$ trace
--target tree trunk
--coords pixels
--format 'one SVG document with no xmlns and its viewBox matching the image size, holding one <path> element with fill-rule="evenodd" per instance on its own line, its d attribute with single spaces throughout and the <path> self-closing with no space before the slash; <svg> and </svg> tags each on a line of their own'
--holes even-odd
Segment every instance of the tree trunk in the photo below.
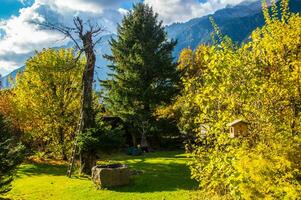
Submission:
<svg viewBox="0 0 301 200">
<path fill-rule="evenodd" d="M 92 36 L 93 35 L 88 34 L 87 33 L 83 39 L 84 47 L 84 49 L 87 61 L 83 74 L 83 81 L 82 79 L 83 85 L 83 97 L 81 110 L 82 116 L 82 124 L 83 130 L 91 129 L 94 125 L 93 104 L 92 106 L 93 101 L 92 92 L 93 89 L 94 71 L 96 59 L 95 54 L 93 49 Z"/>
<path fill-rule="evenodd" d="M 149 145 L 147 140 L 146 133 L 145 123 L 142 123 L 142 128 L 141 143 L 141 149 L 144 151 L 149 152 Z"/>
<path fill-rule="evenodd" d="M 81 172 L 85 173 L 86 174 L 91 174 L 91 170 L 96 164 L 96 156 L 95 152 L 91 151 L 87 151 L 85 152 L 81 152 L 80 159 L 81 164 L 80 168 Z"/>
<path fill-rule="evenodd" d="M 82 79 L 83 85 L 82 103 L 81 110 L 81 126 L 80 131 L 84 133 L 86 131 L 94 127 L 94 123 L 93 104 L 93 99 L 92 94 L 94 74 L 95 63 L 96 59 L 95 54 L 93 48 L 92 34 L 91 33 L 87 33 L 80 39 L 82 39 L 84 47 L 84 51 L 86 56 L 87 61 L 83 74 L 83 81 Z M 91 150 L 89 150 L 85 152 L 81 152 L 81 167 L 82 171 L 80 172 L 87 174 L 91 174 L 91 169 L 96 161 L 96 157 L 95 153 Z"/>
<path fill-rule="evenodd" d="M 145 133 L 143 133 L 141 139 L 141 147 L 146 148 L 148 147 L 148 144 L 147 139 Z"/>
<path fill-rule="evenodd" d="M 150 119 L 145 120 L 145 116 L 144 119 L 142 117 L 141 124 L 141 132 L 142 130 L 141 139 L 141 148 L 147 152 L 149 151 L 149 143 L 148 143 L 146 135 L 149 130 L 149 122 L 148 120 Z M 150 106 L 148 102 L 146 102 L 144 106 L 145 106 L 144 109 L 145 114 L 146 112 L 146 116 L 148 116 L 147 114 L 151 113 L 150 108 Z"/>
<path fill-rule="evenodd" d="M 131 134 L 133 146 L 136 147 L 137 147 L 137 140 L 136 136 L 133 132 L 129 133 Z"/>
</svg>

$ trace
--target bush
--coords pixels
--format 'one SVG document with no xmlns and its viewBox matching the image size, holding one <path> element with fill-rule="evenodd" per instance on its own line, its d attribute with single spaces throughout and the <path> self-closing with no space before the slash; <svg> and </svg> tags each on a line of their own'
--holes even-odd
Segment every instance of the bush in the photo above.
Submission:
<svg viewBox="0 0 301 200">
<path fill-rule="evenodd" d="M 98 128 L 92 129 L 91 129 L 83 134 L 79 134 L 78 137 L 78 141 L 79 147 L 81 151 L 86 151 L 90 150 L 99 151 L 107 153 L 111 153 L 115 151 L 119 150 L 125 145 L 124 136 L 123 126 L 113 127 L 108 123 L 102 121 L 98 124 Z"/>
</svg>

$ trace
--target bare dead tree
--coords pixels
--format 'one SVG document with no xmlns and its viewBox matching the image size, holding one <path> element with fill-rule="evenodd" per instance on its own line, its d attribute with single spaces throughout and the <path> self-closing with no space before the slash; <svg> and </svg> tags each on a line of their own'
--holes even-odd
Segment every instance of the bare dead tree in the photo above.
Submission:
<svg viewBox="0 0 301 200">
<path fill-rule="evenodd" d="M 78 55 L 75 61 L 76 63 L 81 56 L 83 52 L 86 57 L 86 65 L 82 75 L 82 90 L 81 113 L 78 132 L 83 133 L 95 126 L 94 113 L 93 115 L 92 95 L 93 85 L 95 64 L 96 60 L 95 50 L 95 46 L 100 42 L 102 38 L 101 34 L 105 31 L 104 28 L 96 23 L 92 23 L 88 20 L 84 22 L 80 17 L 75 17 L 73 20 L 73 27 L 69 27 L 61 24 L 54 24 L 47 20 L 41 23 L 34 22 L 42 27 L 42 28 L 57 31 L 63 34 L 67 38 L 71 39 L 75 46 L 76 50 L 78 50 Z M 96 163 L 96 157 L 95 152 L 80 152 L 81 164 L 81 170 L 83 173 L 90 174 L 92 168 Z"/>
</svg>

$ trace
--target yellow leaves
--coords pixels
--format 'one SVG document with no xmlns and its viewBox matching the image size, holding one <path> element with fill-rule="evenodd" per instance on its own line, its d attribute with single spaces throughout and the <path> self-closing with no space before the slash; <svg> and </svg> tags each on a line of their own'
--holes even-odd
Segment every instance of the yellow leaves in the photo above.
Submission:
<svg viewBox="0 0 301 200">
<path fill-rule="evenodd" d="M 14 96 L 13 101 L 16 107 L 15 111 L 17 114 L 21 129 L 30 134 L 31 138 L 36 139 L 42 146 L 46 144 L 53 145 L 54 149 L 63 133 L 67 143 L 71 138 L 72 133 L 73 135 L 73 130 L 76 126 L 80 103 L 81 74 L 84 67 L 85 61 L 81 59 L 75 62 L 76 58 L 73 51 L 64 49 L 58 50 L 48 49 L 38 53 L 26 62 L 26 68 L 22 76 L 17 78 L 16 86 L 13 90 Z"/>
<path fill-rule="evenodd" d="M 181 71 L 185 69 L 189 66 L 193 64 L 193 51 L 190 49 L 183 49 L 179 57 L 179 61 L 177 62 L 179 62 L 178 69 Z"/>
<path fill-rule="evenodd" d="M 155 110 L 154 115 L 155 116 L 158 118 L 174 118 L 175 116 L 175 114 L 176 110 L 175 105 L 171 105 L 164 107 L 160 107 Z"/>
<path fill-rule="evenodd" d="M 182 78 L 183 89 L 175 104 L 180 114 L 179 125 L 184 131 L 196 137 L 195 144 L 192 149 L 195 163 L 191 164 L 192 175 L 210 194 L 214 193 L 224 197 L 225 193 L 231 194 L 232 198 L 243 199 L 256 199 L 260 198 L 273 199 L 296 199 L 300 191 L 300 181 L 295 178 L 300 175 L 301 136 L 301 112 L 300 108 L 301 102 L 301 17 L 297 14 L 287 13 L 287 1 L 282 1 L 282 11 L 286 15 L 279 15 L 274 3 L 272 17 L 267 9 L 263 9 L 266 20 L 265 26 L 254 31 L 251 36 L 251 40 L 240 47 L 235 47 L 229 39 L 224 39 L 221 44 L 210 47 L 202 45 L 194 52 L 186 49 L 181 56 L 180 68 L 186 70 Z M 225 125 L 230 121 L 239 118 L 245 118 L 251 122 L 248 135 L 243 138 L 228 139 L 228 130 Z M 202 132 L 204 126 L 208 127 L 206 134 Z M 167 110 L 174 112 L 171 108 Z M 281 20 L 277 18 L 283 16 Z"/>
<path fill-rule="evenodd" d="M 266 146 L 264 149 L 255 149 L 247 153 L 243 151 L 238 151 L 238 160 L 234 164 L 234 168 L 239 174 L 236 181 L 240 181 L 239 188 L 243 196 L 247 199 L 252 199 L 260 197 L 268 197 L 272 199 L 281 198 L 284 193 L 286 193 L 286 198 L 290 198 L 294 199 L 298 197 L 298 192 L 300 192 L 300 186 L 293 187 L 294 173 L 296 173 L 292 169 L 292 164 L 284 155 L 280 156 L 273 155 L 274 150 L 276 150 Z"/>
</svg>

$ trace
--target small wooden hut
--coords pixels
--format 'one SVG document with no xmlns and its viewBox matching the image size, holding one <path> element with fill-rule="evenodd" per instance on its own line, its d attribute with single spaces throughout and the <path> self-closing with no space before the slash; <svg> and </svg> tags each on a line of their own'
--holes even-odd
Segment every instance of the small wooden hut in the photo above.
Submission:
<svg viewBox="0 0 301 200">
<path fill-rule="evenodd" d="M 234 121 L 228 124 L 228 125 L 230 128 L 230 137 L 232 138 L 245 135 L 247 133 L 248 129 L 248 122 L 244 120 L 240 119 L 238 119 Z"/>
</svg>

